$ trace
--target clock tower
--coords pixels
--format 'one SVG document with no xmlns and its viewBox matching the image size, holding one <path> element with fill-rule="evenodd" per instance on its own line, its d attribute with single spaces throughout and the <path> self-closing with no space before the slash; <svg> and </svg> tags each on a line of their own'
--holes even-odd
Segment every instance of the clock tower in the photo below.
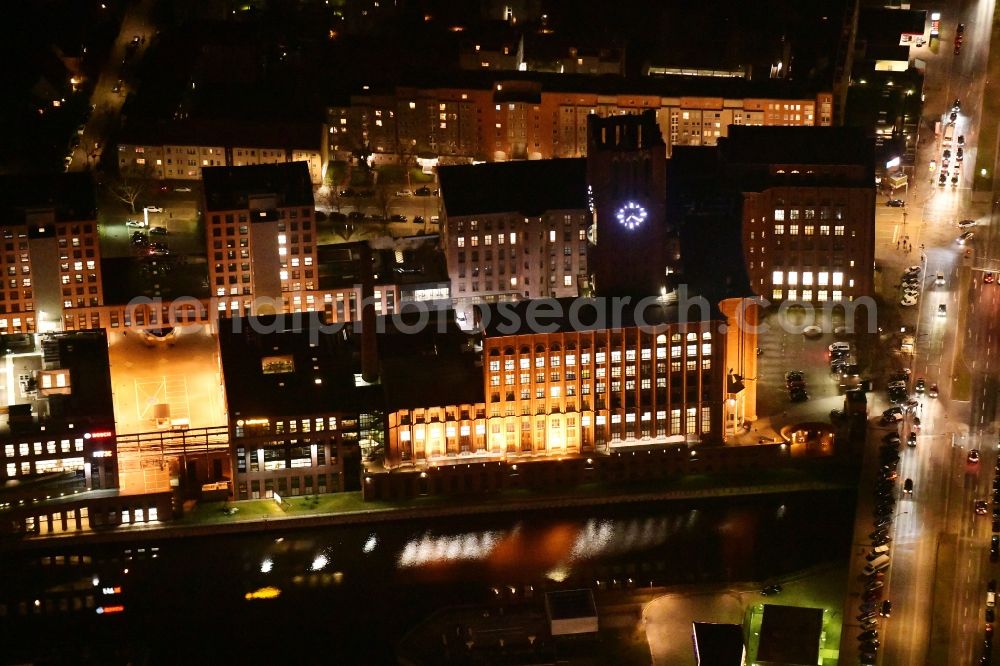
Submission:
<svg viewBox="0 0 1000 666">
<path fill-rule="evenodd" d="M 650 110 L 638 115 L 621 115 L 602 118 L 592 114 L 588 118 L 588 140 L 587 173 L 594 215 L 594 224 L 590 234 L 589 260 L 595 294 L 599 296 L 641 296 L 658 295 L 666 283 L 665 276 L 668 263 L 668 243 L 665 213 L 666 183 L 666 150 L 654 111 Z"/>
</svg>

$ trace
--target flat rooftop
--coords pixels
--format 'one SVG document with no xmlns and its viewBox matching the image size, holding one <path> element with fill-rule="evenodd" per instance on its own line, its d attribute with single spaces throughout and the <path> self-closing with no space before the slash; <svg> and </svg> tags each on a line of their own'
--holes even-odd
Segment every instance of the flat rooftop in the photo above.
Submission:
<svg viewBox="0 0 1000 666">
<path fill-rule="evenodd" d="M 685 321 L 694 322 L 718 320 L 722 317 L 716 303 L 706 299 L 691 303 L 692 307 L 683 309 L 675 302 L 665 302 L 659 299 L 566 297 L 534 299 L 507 303 L 483 304 L 476 307 L 476 317 L 485 337 L 592 331 L 640 327 L 652 327 Z"/>
<path fill-rule="evenodd" d="M 53 174 L 10 174 L 0 176 L 0 225 L 25 224 L 26 213 L 31 210 L 42 209 L 53 209 L 55 216 L 55 220 L 60 222 L 83 221 L 94 221 L 97 217 L 94 183 L 89 173 L 80 172 Z"/>
<path fill-rule="evenodd" d="M 206 211 L 225 211 L 249 209 L 252 197 L 273 195 L 276 199 L 275 207 L 305 207 L 311 210 L 314 206 L 313 191 L 307 164 L 303 162 L 289 162 L 289 163 L 267 164 L 232 167 L 212 167 L 202 168 Z"/>
<path fill-rule="evenodd" d="M 0 348 L 4 352 L 0 359 L 0 435 L 40 432 L 41 426 L 67 427 L 71 423 L 80 431 L 92 425 L 103 429 L 113 427 L 115 420 L 112 398 L 107 336 L 102 329 L 70 332 L 6 335 L 0 336 Z"/>
<path fill-rule="evenodd" d="M 588 210 L 586 160 L 581 158 L 496 162 L 473 165 L 444 166 L 438 169 L 445 211 L 449 217 L 504 213 L 518 213 L 527 216 L 537 216 L 547 211 L 562 210 Z"/>
<path fill-rule="evenodd" d="M 779 664 L 783 666 L 813 666 L 818 663 L 820 642 L 823 625 L 823 609 L 764 604 L 756 662 L 763 664 Z"/>
<path fill-rule="evenodd" d="M 360 376 L 360 340 L 346 328 L 323 330 L 321 315 L 316 312 L 243 318 L 220 318 L 219 323 L 219 346 L 229 419 L 263 416 L 285 416 L 342 411 L 358 411 L 369 405 L 380 405 L 379 386 L 358 386 L 356 375 Z"/>
<path fill-rule="evenodd" d="M 728 136 L 719 140 L 719 149 L 727 162 L 736 164 L 817 165 L 870 165 L 873 159 L 871 140 L 866 137 L 861 127 L 824 127 L 730 126 Z"/>
</svg>

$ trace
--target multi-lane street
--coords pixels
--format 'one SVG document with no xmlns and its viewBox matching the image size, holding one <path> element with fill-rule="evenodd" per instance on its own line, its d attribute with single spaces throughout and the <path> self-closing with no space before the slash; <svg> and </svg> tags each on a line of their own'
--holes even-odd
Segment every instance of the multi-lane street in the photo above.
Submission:
<svg viewBox="0 0 1000 666">
<path fill-rule="evenodd" d="M 894 352 L 893 366 L 911 369 L 910 389 L 922 377 L 927 387 L 937 385 L 938 397 L 916 393 L 917 403 L 898 428 L 903 443 L 915 431 L 916 447 L 901 446 L 895 492 L 896 506 L 890 530 L 892 563 L 885 576 L 883 598 L 892 601 L 892 617 L 880 618 L 878 664 L 977 664 L 990 651 L 986 644 L 985 596 L 989 581 L 1000 576 L 1000 564 L 990 561 L 994 467 L 997 457 L 997 392 L 1000 387 L 1000 287 L 996 282 L 1000 253 L 991 202 L 974 203 L 971 188 L 981 123 L 997 121 L 981 116 L 994 2 L 985 1 L 913 8 L 942 13 L 941 41 L 936 49 L 922 48 L 917 56 L 926 60 L 925 103 L 918 157 L 906 191 L 893 194 L 906 200 L 905 208 L 878 207 L 876 259 L 880 270 L 880 289 L 889 307 L 899 307 L 900 321 L 916 340 L 913 354 Z M 859 572 L 871 547 L 871 507 L 882 438 L 895 428 L 877 426 L 877 418 L 869 429 L 867 464 L 862 483 L 870 505 L 861 504 L 855 542 Z M 920 266 L 920 294 L 916 306 L 900 306 L 903 270 L 912 265 Z M 951 141 L 932 131 L 936 120 L 947 128 L 952 102 L 961 100 Z M 848 607 L 859 608 L 865 581 L 852 578 Z M 871 412 L 876 416 L 889 405 L 884 390 L 875 394 Z M 954 42 L 959 22 L 964 24 L 963 47 L 956 56 Z M 939 184 L 946 148 L 950 150 L 946 184 Z M 976 500 L 987 500 L 986 515 L 976 515 Z M 964 156 L 961 164 L 955 159 L 961 135 Z M 912 480 L 912 495 L 901 490 L 906 479 Z M 968 458 L 973 448 L 982 454 L 977 463 Z M 958 227 L 960 220 L 976 220 L 976 226 Z M 966 230 L 975 234 L 962 243 L 957 239 Z M 841 655 L 853 659 L 857 651 L 852 646 Z M 959 181 L 954 187 L 950 181 L 958 165 Z M 858 634 L 861 627 L 851 627 L 844 636 Z M 845 621 L 853 623 L 857 609 Z"/>
</svg>

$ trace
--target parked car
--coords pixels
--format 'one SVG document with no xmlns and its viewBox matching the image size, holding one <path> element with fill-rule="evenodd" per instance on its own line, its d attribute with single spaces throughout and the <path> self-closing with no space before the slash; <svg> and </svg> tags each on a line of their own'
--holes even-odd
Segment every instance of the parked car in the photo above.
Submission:
<svg viewBox="0 0 1000 666">
<path fill-rule="evenodd" d="M 803 402 L 808 400 L 809 396 L 805 388 L 799 387 L 790 390 L 789 395 L 791 402 Z"/>
<path fill-rule="evenodd" d="M 175 193 L 176 192 L 183 193 L 189 193 L 193 190 L 191 188 L 186 186 L 181 186 L 183 187 L 178 187 L 174 188 Z"/>
<path fill-rule="evenodd" d="M 760 593 L 764 596 L 769 596 L 779 594 L 783 589 L 780 584 L 773 584 L 763 587 Z"/>
<path fill-rule="evenodd" d="M 958 222 L 958 226 L 963 229 L 966 229 L 977 226 L 977 221 L 972 219 L 965 219 Z"/>
<path fill-rule="evenodd" d="M 422 186 L 415 191 L 416 196 L 431 196 L 431 189 L 426 186 Z"/>
<path fill-rule="evenodd" d="M 152 206 L 146 206 L 144 209 L 150 213 L 163 213 L 164 209 L 161 207 L 154 205 Z"/>
<path fill-rule="evenodd" d="M 890 207 L 905 207 L 905 201 L 901 199 L 894 199 L 896 198 L 887 200 L 886 205 Z"/>
<path fill-rule="evenodd" d="M 884 600 L 881 605 L 879 614 L 884 617 L 890 617 L 891 615 L 892 605 L 890 600 Z"/>
<path fill-rule="evenodd" d="M 168 233 L 166 228 L 162 226 L 154 226 L 149 229 L 149 233 L 152 234 L 165 235 Z"/>
<path fill-rule="evenodd" d="M 413 196 L 413 191 L 411 190 L 406 189 L 402 190 L 396 191 L 395 195 L 398 197 L 408 197 Z"/>
<path fill-rule="evenodd" d="M 403 222 L 407 221 L 407 216 L 399 214 L 393 214 L 391 215 L 390 216 L 390 221 Z"/>
<path fill-rule="evenodd" d="M 125 222 L 125 226 L 131 228 L 142 228 L 146 226 L 146 224 L 144 221 L 132 219 L 127 219 Z"/>
</svg>

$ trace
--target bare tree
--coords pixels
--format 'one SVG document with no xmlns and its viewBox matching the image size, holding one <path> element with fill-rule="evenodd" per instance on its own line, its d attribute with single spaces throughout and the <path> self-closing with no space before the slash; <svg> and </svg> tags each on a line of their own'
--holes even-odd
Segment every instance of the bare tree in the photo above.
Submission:
<svg viewBox="0 0 1000 666">
<path fill-rule="evenodd" d="M 383 220 L 388 220 L 390 215 L 389 210 L 393 196 L 388 185 L 380 185 L 375 190 L 375 194 L 374 203 Z"/>
<path fill-rule="evenodd" d="M 151 172 L 148 166 L 139 170 L 132 168 L 124 167 L 120 169 L 118 177 L 108 181 L 109 190 L 116 198 L 129 207 L 133 214 L 137 213 L 136 203 L 145 190 L 146 180 Z"/>
</svg>

